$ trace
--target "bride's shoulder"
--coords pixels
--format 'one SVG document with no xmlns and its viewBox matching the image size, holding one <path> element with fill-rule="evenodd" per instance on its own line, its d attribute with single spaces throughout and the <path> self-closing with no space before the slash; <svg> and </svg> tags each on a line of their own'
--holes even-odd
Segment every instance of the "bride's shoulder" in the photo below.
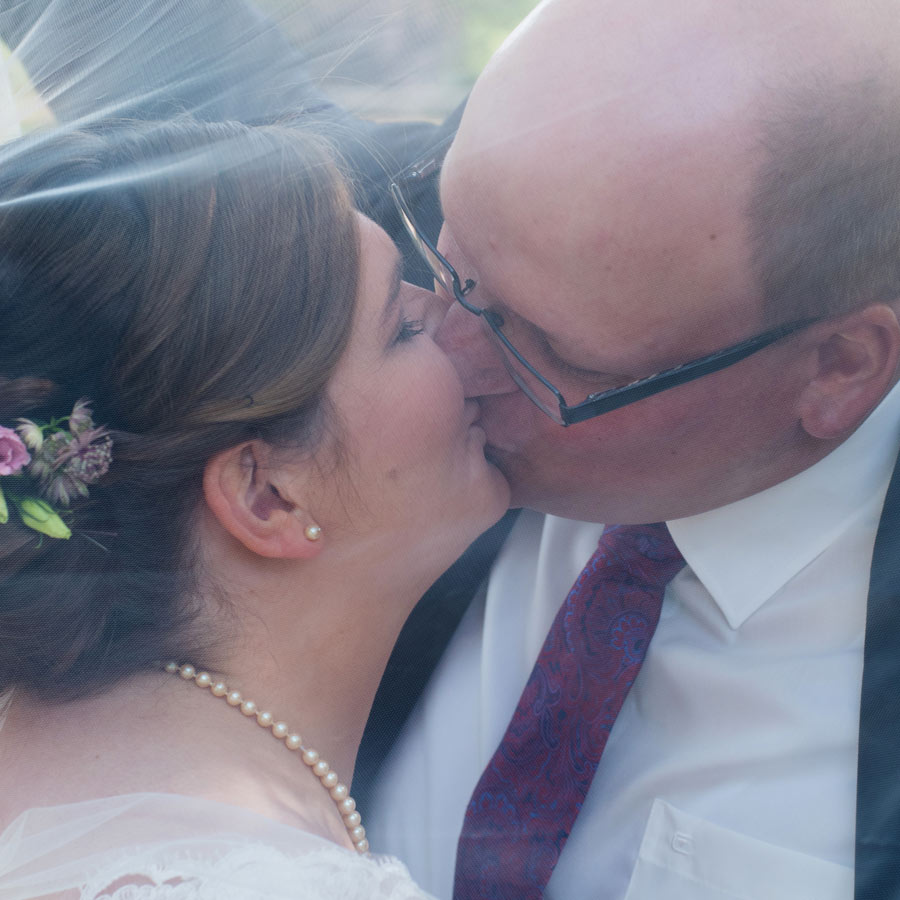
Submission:
<svg viewBox="0 0 900 900">
<path fill-rule="evenodd" d="M 264 900 L 427 900 L 427 895 L 416 886 L 403 863 L 391 857 L 356 854 L 319 836 L 234 806 L 195 798 L 156 794 L 138 794 L 30 810 L 18 818 L 0 837 L 0 897 L 16 900 L 51 897 L 55 900 Z"/>
<path fill-rule="evenodd" d="M 214 862 L 173 858 L 167 861 L 138 854 L 99 871 L 84 885 L 51 895 L 41 894 L 41 900 L 265 900 L 410 900 L 433 900 L 414 883 L 405 866 L 396 858 L 372 856 L 354 858 L 338 849 L 290 857 L 266 845 L 250 845 L 226 854 Z M 38 896 L 30 892 L 10 895 L 29 900 Z"/>
<path fill-rule="evenodd" d="M 404 865 L 393 857 L 357 856 L 338 847 L 307 848 L 294 854 L 263 844 L 249 843 L 241 847 L 230 847 L 215 860 L 173 856 L 168 859 L 148 858 L 142 853 L 98 873 L 81 891 L 79 900 L 261 900 L 268 897 L 277 900 L 425 900 L 429 897 L 416 886 Z"/>
</svg>

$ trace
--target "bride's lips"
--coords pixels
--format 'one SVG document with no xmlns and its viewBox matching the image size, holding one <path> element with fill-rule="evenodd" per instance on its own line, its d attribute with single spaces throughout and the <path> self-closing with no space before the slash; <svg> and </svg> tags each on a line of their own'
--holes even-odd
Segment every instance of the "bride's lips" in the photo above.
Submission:
<svg viewBox="0 0 900 900">
<path fill-rule="evenodd" d="M 480 404 L 475 400 L 466 400 L 466 411 L 468 419 L 467 430 L 470 435 L 476 437 L 483 447 L 487 441 L 486 433 L 480 421 L 481 409 Z"/>
</svg>

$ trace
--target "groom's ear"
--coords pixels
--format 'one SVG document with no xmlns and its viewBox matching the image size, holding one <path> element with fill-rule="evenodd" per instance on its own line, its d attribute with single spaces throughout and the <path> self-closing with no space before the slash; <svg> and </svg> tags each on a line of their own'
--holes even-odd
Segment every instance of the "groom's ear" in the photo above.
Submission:
<svg viewBox="0 0 900 900">
<path fill-rule="evenodd" d="M 203 476 L 203 494 L 207 506 L 222 528 L 247 549 L 263 557 L 289 559 L 312 558 L 321 550 L 321 541 L 309 539 L 307 528 L 316 524 L 307 512 L 276 487 L 276 481 L 286 481 L 285 473 L 274 464 L 271 447 L 259 440 L 242 444 L 216 454 L 207 462 Z"/>
</svg>

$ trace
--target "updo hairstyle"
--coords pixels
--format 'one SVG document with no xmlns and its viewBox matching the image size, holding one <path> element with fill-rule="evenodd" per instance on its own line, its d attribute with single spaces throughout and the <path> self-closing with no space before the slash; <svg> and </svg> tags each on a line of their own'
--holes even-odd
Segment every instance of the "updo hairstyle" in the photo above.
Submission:
<svg viewBox="0 0 900 900">
<path fill-rule="evenodd" d="M 11 520 L 0 528 L 0 692 L 14 685 L 45 699 L 60 700 L 90 693 L 166 658 L 201 660 L 214 641 L 196 627 L 198 556 L 192 525 L 202 499 L 202 471 L 212 455 L 252 438 L 314 450 L 330 423 L 324 390 L 349 337 L 359 270 L 358 226 L 348 189 L 324 143 L 294 128 L 184 122 L 170 123 L 117 122 L 27 138 L 0 149 L 0 423 L 10 427 L 18 416 L 43 421 L 66 415 L 80 397 L 90 398 L 96 424 L 108 426 L 114 440 L 112 467 L 75 509 L 70 540 L 46 539 Z"/>
</svg>

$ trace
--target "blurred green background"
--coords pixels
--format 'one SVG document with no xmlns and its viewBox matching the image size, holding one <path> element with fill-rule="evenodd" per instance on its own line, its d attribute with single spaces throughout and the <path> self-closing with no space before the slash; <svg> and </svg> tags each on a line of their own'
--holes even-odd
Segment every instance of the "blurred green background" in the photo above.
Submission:
<svg viewBox="0 0 900 900">
<path fill-rule="evenodd" d="M 298 46 L 308 54 L 312 70 L 321 78 L 326 91 L 340 103 L 370 118 L 384 119 L 413 117 L 440 120 L 465 97 L 480 69 L 506 36 L 537 4 L 537 0 L 257 0 L 258 5 L 271 15 Z"/>
</svg>

